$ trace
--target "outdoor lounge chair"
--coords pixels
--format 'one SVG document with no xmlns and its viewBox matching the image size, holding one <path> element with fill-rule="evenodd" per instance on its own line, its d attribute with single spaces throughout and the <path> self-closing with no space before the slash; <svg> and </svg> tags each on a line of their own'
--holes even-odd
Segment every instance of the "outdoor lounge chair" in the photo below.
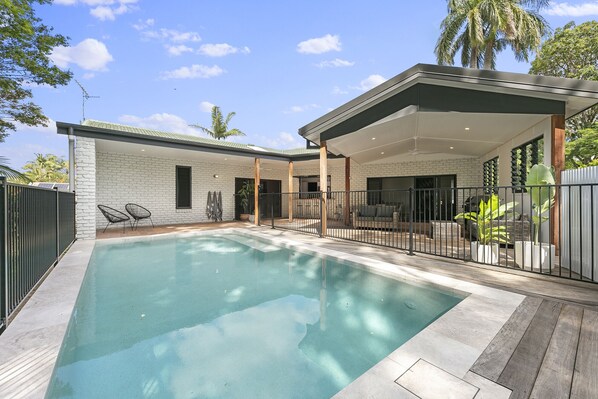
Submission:
<svg viewBox="0 0 598 399">
<path fill-rule="evenodd" d="M 107 228 L 110 224 L 114 224 L 122 222 L 130 221 L 129 216 L 113 208 L 103 205 L 97 205 L 98 208 L 102 213 L 106 219 L 107 219 L 108 223 L 102 232 L 105 232 Z M 126 225 L 123 224 L 123 233 L 125 230 Z"/>
<path fill-rule="evenodd" d="M 151 212 L 147 209 L 137 204 L 129 203 L 125 205 L 126 211 L 131 215 L 134 221 L 131 228 L 136 229 L 140 220 L 145 219 L 149 219 L 152 225 L 152 228 L 154 228 L 153 222 L 151 218 Z"/>
</svg>

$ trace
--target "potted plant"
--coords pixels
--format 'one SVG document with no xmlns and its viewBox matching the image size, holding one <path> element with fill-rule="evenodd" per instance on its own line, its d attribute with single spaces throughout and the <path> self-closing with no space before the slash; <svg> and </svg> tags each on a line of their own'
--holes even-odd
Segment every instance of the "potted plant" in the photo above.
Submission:
<svg viewBox="0 0 598 399">
<path fill-rule="evenodd" d="M 526 180 L 527 192 L 530 197 L 532 208 L 532 219 L 534 227 L 533 232 L 533 241 L 515 241 L 515 260 L 518 265 L 525 269 L 544 271 L 550 270 L 550 262 L 555 260 L 555 246 L 549 243 L 541 243 L 539 240 L 539 235 L 542 228 L 542 224 L 548 220 L 550 216 L 545 216 L 550 210 L 554 204 L 554 199 L 556 190 L 555 185 L 554 168 L 541 164 L 537 164 L 531 168 Z"/>
<path fill-rule="evenodd" d="M 500 205 L 500 201 L 498 196 L 494 194 L 487 201 L 481 200 L 479 204 L 478 211 L 463 212 L 455 216 L 455 219 L 465 219 L 473 221 L 477 230 L 477 241 L 470 242 L 472 260 L 478 262 L 498 265 L 499 255 L 499 244 L 508 244 L 509 236 L 506 225 L 502 225 L 492 222 L 501 217 L 515 206 L 515 202 Z"/>
<path fill-rule="evenodd" d="M 249 198 L 254 195 L 254 183 L 248 180 L 245 180 L 242 185 L 241 189 L 237 193 L 241 199 L 241 204 L 243 208 L 243 213 L 240 214 L 240 221 L 246 221 L 250 220 L 253 213 L 253 210 L 250 209 L 250 205 Z"/>
</svg>

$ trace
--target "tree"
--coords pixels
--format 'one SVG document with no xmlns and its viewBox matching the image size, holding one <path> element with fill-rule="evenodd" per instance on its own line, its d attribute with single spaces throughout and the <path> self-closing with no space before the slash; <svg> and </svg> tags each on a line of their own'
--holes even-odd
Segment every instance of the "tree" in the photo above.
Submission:
<svg viewBox="0 0 598 399">
<path fill-rule="evenodd" d="M 529 54 L 539 46 L 542 38 L 549 29 L 547 24 L 538 11 L 548 4 L 549 0 L 448 0 L 448 14 L 441 24 L 441 34 L 437 42 L 435 52 L 439 65 L 453 65 L 457 52 L 461 49 L 461 65 L 473 68 L 495 69 L 497 54 L 508 47 L 512 49 L 517 60 L 528 61 Z"/>
<path fill-rule="evenodd" d="M 35 85 L 48 85 L 54 87 L 67 84 L 71 77 L 71 73 L 63 71 L 54 65 L 49 57 L 53 49 L 58 46 L 67 46 L 67 38 L 61 35 L 54 35 L 52 28 L 41 23 L 41 19 L 37 18 L 33 8 L 33 4 L 50 4 L 52 0 L 0 0 L 0 143 L 8 135 L 8 131 L 16 129 L 16 122 L 30 126 L 45 125 L 49 121 L 39 106 L 30 101 L 32 93 L 28 86 Z"/>
<path fill-rule="evenodd" d="M 16 181 L 22 180 L 27 181 L 27 179 L 23 174 L 16 170 L 8 166 L 8 160 L 6 157 L 0 156 L 0 176 L 3 176 L 11 180 L 18 180 Z"/>
<path fill-rule="evenodd" d="M 246 134 L 241 131 L 235 128 L 228 131 L 228 125 L 233 116 L 235 116 L 236 112 L 231 112 L 227 115 L 226 119 L 224 119 L 220 109 L 218 106 L 213 106 L 211 114 L 212 120 L 212 128 L 207 128 L 197 124 L 191 124 L 190 126 L 201 129 L 205 133 L 218 140 L 225 139 L 231 136 L 243 136 Z"/>
<path fill-rule="evenodd" d="M 556 29 L 553 36 L 543 43 L 534 61 L 529 72 L 531 74 L 598 81 L 598 21 L 590 21 L 577 26 L 572 21 L 561 28 Z M 574 140 L 580 137 L 579 132 L 594 125 L 598 120 L 598 106 L 594 106 L 581 114 L 567 120 L 567 140 Z"/>
<path fill-rule="evenodd" d="M 34 182 L 68 182 L 68 162 L 62 158 L 52 154 L 48 154 L 44 155 L 40 154 L 36 154 L 36 159 L 26 164 L 23 168 L 26 171 L 25 176 L 30 180 Z"/>
<path fill-rule="evenodd" d="M 579 138 L 566 143 L 566 168 L 569 169 L 579 168 L 591 166 L 598 166 L 598 123 L 596 123 L 591 127 L 582 129 L 578 132 Z"/>
</svg>

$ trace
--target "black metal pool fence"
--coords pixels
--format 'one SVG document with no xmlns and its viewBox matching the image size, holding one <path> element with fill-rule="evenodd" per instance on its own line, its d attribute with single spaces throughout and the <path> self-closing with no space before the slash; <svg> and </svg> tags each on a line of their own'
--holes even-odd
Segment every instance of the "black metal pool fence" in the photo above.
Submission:
<svg viewBox="0 0 598 399">
<path fill-rule="evenodd" d="M 12 315 L 75 239 L 75 193 L 17 184 L 8 183 L 4 177 L 0 177 L 0 333 L 4 330 Z"/>
<path fill-rule="evenodd" d="M 260 224 L 302 233 L 404 250 L 409 254 L 422 253 L 484 264 L 594 283 L 598 281 L 598 184 L 563 184 L 555 186 L 524 186 L 433 188 L 412 188 L 401 190 L 344 191 L 297 193 L 275 193 L 261 194 L 261 200 L 269 206 L 260 206 Z"/>
</svg>

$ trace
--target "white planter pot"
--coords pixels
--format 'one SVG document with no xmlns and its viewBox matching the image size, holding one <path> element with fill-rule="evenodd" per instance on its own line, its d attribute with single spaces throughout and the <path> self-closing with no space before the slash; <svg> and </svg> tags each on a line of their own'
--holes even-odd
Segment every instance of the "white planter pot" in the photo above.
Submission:
<svg viewBox="0 0 598 399">
<path fill-rule="evenodd" d="M 488 245 L 481 245 L 478 241 L 474 241 L 470 243 L 471 253 L 472 260 L 477 262 L 489 264 L 498 265 L 499 255 L 499 245 L 495 243 Z"/>
<path fill-rule="evenodd" d="M 550 262 L 555 263 L 555 246 L 547 243 L 542 243 L 536 244 L 532 241 L 515 241 L 514 245 L 515 259 L 516 263 L 523 269 L 543 272 L 550 272 Z"/>
<path fill-rule="evenodd" d="M 254 214 L 250 214 L 252 215 L 249 215 L 248 219 L 250 223 L 254 223 L 255 219 L 255 215 Z"/>
</svg>

